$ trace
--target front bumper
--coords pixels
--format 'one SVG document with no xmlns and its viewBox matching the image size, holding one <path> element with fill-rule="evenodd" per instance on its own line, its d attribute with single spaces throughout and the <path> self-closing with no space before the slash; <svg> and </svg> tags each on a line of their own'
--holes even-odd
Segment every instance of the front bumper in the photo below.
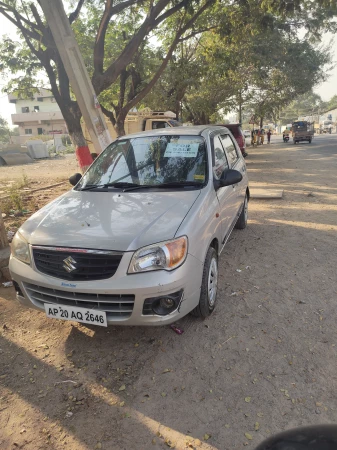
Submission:
<svg viewBox="0 0 337 450">
<path fill-rule="evenodd" d="M 172 272 L 160 271 L 127 275 L 127 271 L 133 252 L 124 254 L 119 266 L 113 277 L 104 280 L 71 282 L 43 274 L 37 271 L 33 261 L 30 266 L 12 257 L 10 261 L 10 271 L 13 279 L 18 285 L 23 295 L 17 294 L 17 300 L 24 306 L 44 312 L 44 303 L 52 302 L 52 296 L 42 297 L 38 300 L 32 296 L 30 287 L 35 287 L 42 292 L 55 293 L 59 296 L 69 299 L 73 296 L 84 298 L 79 304 L 84 307 L 86 298 L 114 296 L 134 297 L 133 309 L 127 317 L 125 315 L 108 313 L 107 318 L 108 325 L 161 325 L 173 323 L 191 311 L 199 303 L 203 264 L 189 253 L 184 264 Z M 145 299 L 168 295 L 183 290 L 182 300 L 178 308 L 171 313 L 165 316 L 143 314 L 143 307 Z M 92 309 L 102 309 L 98 306 Z M 43 298 L 49 299 L 45 302 Z"/>
</svg>

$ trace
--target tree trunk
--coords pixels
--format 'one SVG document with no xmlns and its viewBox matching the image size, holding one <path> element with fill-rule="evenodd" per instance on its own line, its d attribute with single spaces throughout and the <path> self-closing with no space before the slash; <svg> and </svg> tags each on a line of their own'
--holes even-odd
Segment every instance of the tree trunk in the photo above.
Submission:
<svg viewBox="0 0 337 450">
<path fill-rule="evenodd" d="M 124 120 L 120 120 L 118 117 L 116 123 L 114 127 L 117 134 L 117 137 L 124 136 L 126 134 L 125 131 L 124 124 Z"/>
<path fill-rule="evenodd" d="M 239 123 L 242 124 L 242 101 L 241 92 L 240 90 L 239 101 Z"/>
<path fill-rule="evenodd" d="M 129 110 L 128 108 L 118 108 L 117 106 L 116 111 L 116 122 L 114 126 L 115 129 L 118 137 L 120 136 L 124 136 L 126 134 L 125 129 L 125 121 L 127 114 Z"/>
<path fill-rule="evenodd" d="M 82 129 L 80 130 L 75 130 L 77 129 L 69 130 L 68 128 L 70 139 L 71 137 L 72 142 L 75 147 L 82 147 L 87 146 L 87 142 L 83 134 Z"/>
<path fill-rule="evenodd" d="M 265 118 L 261 117 L 260 120 L 260 128 L 264 127 L 263 126 L 263 119 Z"/>
<path fill-rule="evenodd" d="M 76 154 L 77 160 L 83 173 L 90 166 L 93 160 L 86 139 L 85 139 L 81 125 L 81 114 L 78 105 L 71 104 L 71 107 L 66 108 L 60 108 L 67 125 L 69 135 L 73 143 L 76 148 Z"/>
</svg>

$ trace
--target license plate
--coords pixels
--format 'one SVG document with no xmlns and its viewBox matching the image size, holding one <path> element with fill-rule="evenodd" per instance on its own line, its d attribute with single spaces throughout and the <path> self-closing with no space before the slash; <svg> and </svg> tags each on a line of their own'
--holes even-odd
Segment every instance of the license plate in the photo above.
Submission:
<svg viewBox="0 0 337 450">
<path fill-rule="evenodd" d="M 107 327 L 106 312 L 89 309 L 82 308 L 78 307 L 74 307 L 62 305 L 52 304 L 45 303 L 44 306 L 47 317 L 57 319 L 74 321 L 78 322 Z"/>
</svg>

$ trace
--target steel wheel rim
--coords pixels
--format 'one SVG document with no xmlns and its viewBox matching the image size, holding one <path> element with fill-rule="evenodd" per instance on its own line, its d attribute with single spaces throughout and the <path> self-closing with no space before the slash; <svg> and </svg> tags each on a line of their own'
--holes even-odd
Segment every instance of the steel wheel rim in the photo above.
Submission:
<svg viewBox="0 0 337 450">
<path fill-rule="evenodd" d="M 218 274 L 217 260 L 213 257 L 210 266 L 208 277 L 208 289 L 209 307 L 213 307 L 215 303 L 217 290 Z"/>
</svg>

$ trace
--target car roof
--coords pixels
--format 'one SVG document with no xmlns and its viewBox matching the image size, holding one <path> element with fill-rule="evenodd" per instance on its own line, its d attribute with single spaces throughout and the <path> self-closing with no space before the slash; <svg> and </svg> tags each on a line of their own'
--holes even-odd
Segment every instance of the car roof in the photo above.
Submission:
<svg viewBox="0 0 337 450">
<path fill-rule="evenodd" d="M 189 135 L 189 136 L 193 135 L 197 136 L 200 135 L 206 135 L 215 131 L 219 131 L 220 125 L 200 125 L 198 126 L 185 126 L 165 128 L 144 131 L 125 135 L 118 138 L 119 140 L 123 139 L 143 137 L 150 136 L 175 135 Z M 226 131 L 228 131 L 225 126 L 221 127 Z"/>
</svg>

